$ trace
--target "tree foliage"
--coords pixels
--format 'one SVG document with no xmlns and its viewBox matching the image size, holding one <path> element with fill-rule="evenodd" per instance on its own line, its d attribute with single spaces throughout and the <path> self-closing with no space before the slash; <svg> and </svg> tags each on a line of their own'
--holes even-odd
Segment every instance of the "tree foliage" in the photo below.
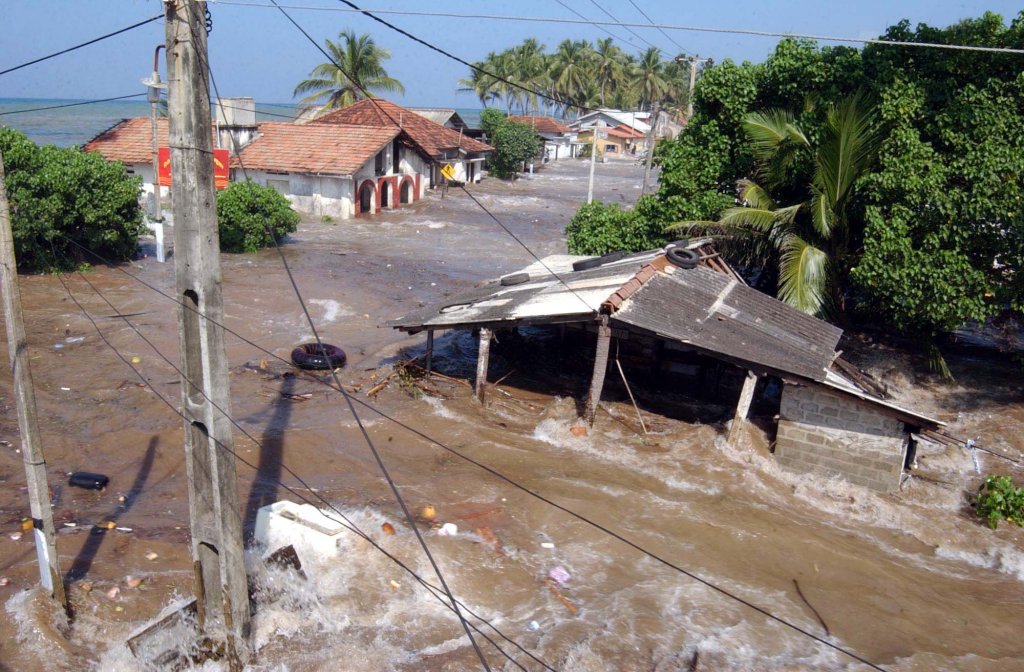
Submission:
<svg viewBox="0 0 1024 672">
<path fill-rule="evenodd" d="M 871 44 L 860 50 L 848 47 L 820 47 L 812 41 L 783 39 L 763 64 L 723 62 L 704 71 L 694 92 L 694 115 L 677 139 L 659 144 L 656 156 L 662 167 L 659 190 L 646 210 L 664 225 L 686 220 L 717 220 L 723 212 L 739 204 L 739 181 L 765 182 L 771 169 L 771 200 L 786 205 L 803 202 L 816 166 L 813 152 L 770 167 L 759 161 L 742 123 L 751 114 L 784 109 L 812 147 L 819 147 L 827 131 L 829 108 L 859 93 L 874 101 L 880 140 L 878 154 L 855 183 L 847 206 L 849 249 L 841 265 L 839 296 L 854 306 L 858 318 L 907 334 L 924 336 L 953 329 L 1005 309 L 1024 310 L 1024 95 L 1024 76 L 1019 55 Z M 1024 48 L 1024 11 L 1009 24 L 993 12 L 943 28 L 901 22 L 885 31 L 884 40 Z"/>
<path fill-rule="evenodd" d="M 645 216 L 645 202 L 651 197 L 644 197 L 634 210 L 624 210 L 617 204 L 607 204 L 595 202 L 582 206 L 573 217 L 566 230 L 568 249 L 571 254 L 588 255 L 601 255 L 621 250 L 630 251 L 652 249 L 663 245 L 668 241 L 660 225 Z"/>
<path fill-rule="evenodd" d="M 326 51 L 330 54 L 331 60 L 314 67 L 309 77 L 296 85 L 293 96 L 305 95 L 299 102 L 303 107 L 317 109 L 318 115 L 334 109 L 341 108 L 372 95 L 371 91 L 380 91 L 404 93 L 404 86 L 397 80 L 388 75 L 383 63 L 390 58 L 390 51 L 376 45 L 375 41 L 367 34 L 357 35 L 352 29 L 339 32 L 339 41 L 325 40 Z"/>
<path fill-rule="evenodd" d="M 0 150 L 3 154 L 15 249 L 19 269 L 36 272 L 72 268 L 82 261 L 96 261 L 84 249 L 113 261 L 128 260 L 135 254 L 142 231 L 142 213 L 139 203 L 141 179 L 128 174 L 121 162 L 107 162 L 100 154 L 82 152 L 79 148 L 38 147 L 17 130 L 0 127 Z"/>
<path fill-rule="evenodd" d="M 488 159 L 488 170 L 493 175 L 504 178 L 514 177 L 522 168 L 524 163 L 539 156 L 543 148 L 543 142 L 537 132 L 530 125 L 509 120 L 503 113 L 493 108 L 488 108 L 481 113 L 481 125 L 494 149 Z"/>
<path fill-rule="evenodd" d="M 221 252 L 252 253 L 273 245 L 275 241 L 296 230 L 300 217 L 291 207 L 290 202 L 273 188 L 262 186 L 250 180 L 232 183 L 217 195 L 217 213 Z"/>
</svg>

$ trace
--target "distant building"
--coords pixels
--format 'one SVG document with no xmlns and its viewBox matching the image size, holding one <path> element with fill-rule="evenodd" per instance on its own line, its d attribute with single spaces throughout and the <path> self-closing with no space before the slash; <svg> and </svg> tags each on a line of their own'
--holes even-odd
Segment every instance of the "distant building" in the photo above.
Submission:
<svg viewBox="0 0 1024 672">
<path fill-rule="evenodd" d="M 467 125 L 460 115 L 454 109 L 448 108 L 406 108 L 438 124 L 457 131 L 466 131 Z"/>
<path fill-rule="evenodd" d="M 360 100 L 349 106 L 318 117 L 308 125 L 325 125 L 340 124 L 399 129 L 397 161 L 416 165 L 418 161 L 426 163 L 428 179 L 426 185 L 431 188 L 443 182 L 441 171 L 448 163 L 454 168 L 456 180 L 472 183 L 479 182 L 482 171 L 482 165 L 493 148 L 485 143 L 469 137 L 464 133 L 434 122 L 413 111 L 381 98 Z"/>
<path fill-rule="evenodd" d="M 577 155 L 580 145 L 577 140 L 577 135 L 565 123 L 549 116 L 509 116 L 509 120 L 530 125 L 544 141 L 544 161 L 572 158 Z"/>
<path fill-rule="evenodd" d="M 603 127 L 598 130 L 598 134 L 605 136 L 598 138 L 597 145 L 605 157 L 616 158 L 633 158 L 642 148 L 647 136 L 624 125 L 620 125 L 616 127 Z M 579 129 L 577 136 L 578 142 L 588 144 L 593 141 L 595 126 L 586 126 Z"/>
<path fill-rule="evenodd" d="M 83 145 L 83 151 L 100 153 L 107 161 L 119 161 L 124 164 L 128 173 L 142 177 L 143 199 L 148 213 L 152 208 L 155 179 L 153 168 L 154 157 L 153 152 L 151 119 L 147 117 L 140 117 L 123 120 L 109 129 L 101 133 Z M 167 118 L 159 118 L 157 124 L 158 146 L 163 147 L 169 146 L 168 123 Z M 166 199 L 170 191 L 169 187 L 161 187 L 161 198 Z"/>
</svg>

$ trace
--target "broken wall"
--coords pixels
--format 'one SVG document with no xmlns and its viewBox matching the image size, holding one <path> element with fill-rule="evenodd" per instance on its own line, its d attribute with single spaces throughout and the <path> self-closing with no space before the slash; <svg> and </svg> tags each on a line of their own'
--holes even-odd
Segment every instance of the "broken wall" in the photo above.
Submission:
<svg viewBox="0 0 1024 672">
<path fill-rule="evenodd" d="M 803 386 L 786 384 L 782 394 L 775 455 L 780 464 L 796 471 L 840 476 L 849 481 L 882 492 L 892 492 L 899 487 L 907 449 L 907 435 L 903 422 L 879 411 L 865 402 L 837 394 L 818 386 Z"/>
</svg>

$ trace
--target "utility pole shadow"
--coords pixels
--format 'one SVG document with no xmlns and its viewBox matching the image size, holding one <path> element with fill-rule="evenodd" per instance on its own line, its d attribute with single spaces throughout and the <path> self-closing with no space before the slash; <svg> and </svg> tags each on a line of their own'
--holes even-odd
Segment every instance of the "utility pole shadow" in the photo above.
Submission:
<svg viewBox="0 0 1024 672">
<path fill-rule="evenodd" d="M 278 501 L 282 467 L 284 431 L 290 419 L 292 402 L 289 398 L 295 387 L 295 375 L 284 375 L 279 396 L 274 402 L 275 407 L 261 437 L 261 448 L 257 468 L 245 508 L 245 519 L 243 525 L 244 534 L 251 539 L 254 530 L 257 513 L 260 508 Z"/>
</svg>

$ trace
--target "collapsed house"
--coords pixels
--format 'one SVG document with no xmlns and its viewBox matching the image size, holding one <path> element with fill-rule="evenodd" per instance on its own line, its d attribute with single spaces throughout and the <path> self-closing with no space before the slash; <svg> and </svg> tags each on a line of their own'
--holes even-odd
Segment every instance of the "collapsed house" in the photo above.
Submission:
<svg viewBox="0 0 1024 672">
<path fill-rule="evenodd" d="M 461 295 L 387 323 L 391 327 L 412 334 L 426 331 L 429 354 L 437 331 L 465 329 L 479 330 L 476 394 L 483 401 L 491 340 L 495 333 L 531 325 L 554 325 L 595 333 L 594 367 L 583 417 L 593 424 L 604 384 L 612 340 L 627 356 L 646 358 L 653 373 L 682 387 L 702 378 L 712 363 L 734 380 L 739 393 L 728 441 L 737 442 L 758 388 L 764 396 L 765 380 L 780 388 L 773 454 L 780 463 L 791 470 L 841 476 L 851 482 L 886 493 L 898 489 L 905 466 L 913 460 L 915 433 L 938 430 L 944 423 L 882 399 L 881 390 L 840 357 L 836 349 L 842 330 L 751 288 L 720 258 L 708 240 L 697 240 L 635 255 L 616 254 L 593 258 L 556 255 Z"/>
</svg>

